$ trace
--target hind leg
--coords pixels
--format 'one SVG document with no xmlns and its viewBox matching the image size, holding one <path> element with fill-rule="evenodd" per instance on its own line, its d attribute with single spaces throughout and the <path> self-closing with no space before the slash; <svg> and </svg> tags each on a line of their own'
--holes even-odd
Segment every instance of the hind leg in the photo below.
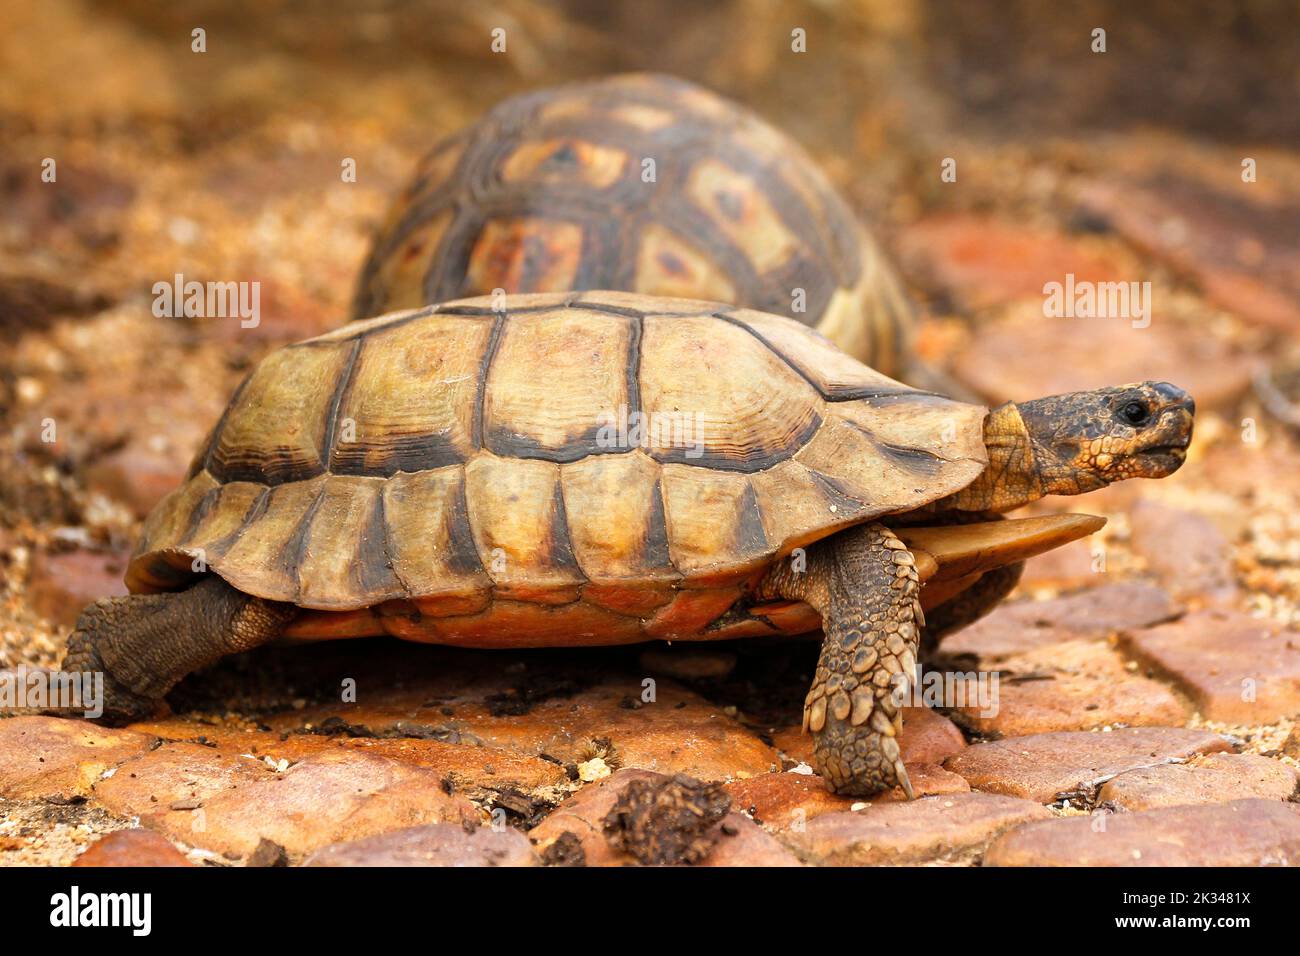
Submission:
<svg viewBox="0 0 1300 956">
<path fill-rule="evenodd" d="M 179 679 L 227 655 L 247 650 L 277 638 L 298 611 L 293 605 L 265 601 L 239 592 L 214 575 L 181 592 L 155 595 L 137 595 L 101 600 L 85 608 L 69 640 L 62 671 L 103 674 L 104 717 L 119 721 L 149 714 Z"/>
</svg>

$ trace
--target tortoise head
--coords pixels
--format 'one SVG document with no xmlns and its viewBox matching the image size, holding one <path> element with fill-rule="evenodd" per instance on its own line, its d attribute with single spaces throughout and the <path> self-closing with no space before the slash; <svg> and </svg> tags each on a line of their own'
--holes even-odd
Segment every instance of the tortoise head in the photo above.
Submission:
<svg viewBox="0 0 1300 956">
<path fill-rule="evenodd" d="M 1189 394 L 1167 382 L 1149 382 L 1048 397 L 1015 405 L 1023 424 L 1044 494 L 1077 494 L 1133 477 L 1160 478 L 1172 474 L 1182 465 L 1192 436 L 1195 405 Z"/>
</svg>

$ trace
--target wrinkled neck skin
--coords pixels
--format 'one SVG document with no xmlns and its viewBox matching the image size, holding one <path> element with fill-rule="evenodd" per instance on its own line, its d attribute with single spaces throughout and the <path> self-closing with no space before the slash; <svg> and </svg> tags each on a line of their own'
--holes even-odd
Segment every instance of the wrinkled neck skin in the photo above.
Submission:
<svg viewBox="0 0 1300 956">
<path fill-rule="evenodd" d="M 1063 460 L 1050 448 L 1030 435 L 1018 406 L 1014 403 L 1006 403 L 990 412 L 985 422 L 984 436 L 989 458 L 988 466 L 973 483 L 958 493 L 939 500 L 931 506 L 935 511 L 981 511 L 1004 512 L 1037 500 L 1046 495 L 1075 495 L 1103 487 L 1107 483 Z M 1035 403 L 1024 403 L 1027 410 Z"/>
</svg>

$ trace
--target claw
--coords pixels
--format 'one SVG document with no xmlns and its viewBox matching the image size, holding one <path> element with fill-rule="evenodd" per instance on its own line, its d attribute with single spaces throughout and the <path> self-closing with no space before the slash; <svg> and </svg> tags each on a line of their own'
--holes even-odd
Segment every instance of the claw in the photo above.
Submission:
<svg viewBox="0 0 1300 956">
<path fill-rule="evenodd" d="M 902 788 L 908 800 L 915 800 L 915 795 L 906 770 L 901 758 L 894 760 L 894 770 L 899 784 Z"/>
</svg>

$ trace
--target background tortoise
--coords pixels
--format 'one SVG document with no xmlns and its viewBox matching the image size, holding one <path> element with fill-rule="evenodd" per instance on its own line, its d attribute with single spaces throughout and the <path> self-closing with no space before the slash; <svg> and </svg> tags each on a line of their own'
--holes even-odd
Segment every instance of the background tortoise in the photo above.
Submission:
<svg viewBox="0 0 1300 956">
<path fill-rule="evenodd" d="M 897 277 L 853 213 L 802 147 L 753 113 L 688 81 L 636 73 L 507 98 L 476 123 L 440 143 L 421 162 L 414 180 L 391 209 L 362 271 L 354 308 L 354 319 L 503 289 L 507 293 L 607 289 L 720 301 L 794 318 L 818 329 L 846 352 L 888 375 L 901 375 L 910 352 L 911 310 Z M 643 162 L 654 159 L 656 182 L 643 182 Z M 793 289 L 805 290 L 804 311 L 794 311 Z"/>
<path fill-rule="evenodd" d="M 498 314 L 489 299 L 472 299 L 357 323 L 270 354 L 241 385 L 182 485 L 151 514 L 126 576 L 132 595 L 87 607 L 70 639 L 64 670 L 106 672 L 106 709 L 124 714 L 148 710 L 181 676 L 224 655 L 281 637 L 322 639 L 375 634 L 472 647 L 614 644 L 655 638 L 710 639 L 826 629 L 806 715 L 819 771 L 836 790 L 862 794 L 907 781 L 894 735 L 901 725 L 893 680 L 913 672 L 925 604 L 937 631 L 966 619 L 1002 595 L 981 574 L 1097 528 L 1101 519 L 1073 516 L 951 525 L 1053 494 L 1077 494 L 1125 477 L 1166 475 L 1178 468 L 1191 433 L 1193 406 L 1186 394 L 1166 383 L 1125 386 L 984 409 L 906 387 L 860 364 L 793 320 L 708 303 L 601 292 L 509 297 Z M 624 410 L 649 416 L 645 433 L 615 434 Z M 689 412 L 693 436 L 652 425 L 677 421 Z"/>
</svg>

